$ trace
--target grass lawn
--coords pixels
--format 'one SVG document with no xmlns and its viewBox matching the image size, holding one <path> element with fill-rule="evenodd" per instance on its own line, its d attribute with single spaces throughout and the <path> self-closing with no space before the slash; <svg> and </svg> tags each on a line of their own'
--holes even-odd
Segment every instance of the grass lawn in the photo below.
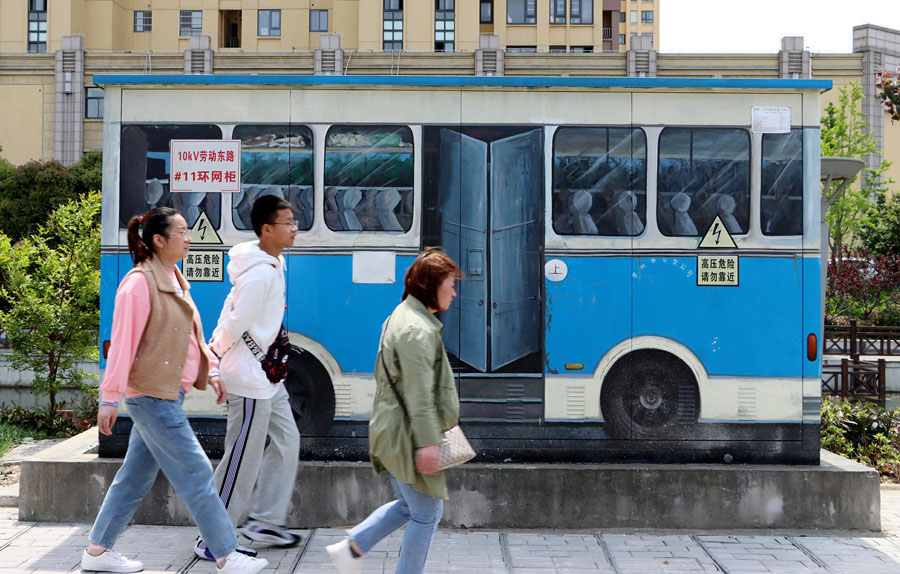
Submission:
<svg viewBox="0 0 900 574">
<path fill-rule="evenodd" d="M 0 423 L 0 457 L 4 456 L 13 446 L 21 443 L 25 437 L 31 437 L 37 440 L 49 438 L 43 434 L 4 423 Z"/>
</svg>

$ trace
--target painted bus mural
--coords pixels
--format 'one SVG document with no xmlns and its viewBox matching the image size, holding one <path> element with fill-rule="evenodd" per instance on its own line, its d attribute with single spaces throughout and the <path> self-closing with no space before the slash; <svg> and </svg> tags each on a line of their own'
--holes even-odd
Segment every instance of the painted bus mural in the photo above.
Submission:
<svg viewBox="0 0 900 574">
<path fill-rule="evenodd" d="M 287 329 L 296 348 L 286 386 L 303 437 L 303 457 L 355 460 L 367 457 L 367 421 L 374 391 L 373 371 L 381 323 L 400 299 L 404 273 L 422 246 L 441 245 L 465 271 L 453 306 L 440 316 L 460 395 L 462 423 L 484 461 L 708 461 L 817 463 L 821 364 L 816 342 L 821 335 L 819 232 L 819 95 L 831 82 L 806 80 L 356 77 L 111 75 L 94 78 L 105 87 L 101 341 L 109 338 L 115 287 L 131 266 L 123 227 L 131 216 L 163 204 L 181 211 L 192 229 L 192 255 L 182 264 L 208 331 L 212 329 L 230 285 L 224 272 L 230 246 L 254 238 L 249 221 L 250 204 L 261 195 L 275 194 L 289 201 L 300 226 L 295 245 L 287 251 Z M 173 192 L 172 141 L 189 140 L 202 155 L 205 141 L 227 140 L 239 149 L 239 192 Z M 211 410 L 193 414 L 212 435 L 224 422 Z"/>
</svg>

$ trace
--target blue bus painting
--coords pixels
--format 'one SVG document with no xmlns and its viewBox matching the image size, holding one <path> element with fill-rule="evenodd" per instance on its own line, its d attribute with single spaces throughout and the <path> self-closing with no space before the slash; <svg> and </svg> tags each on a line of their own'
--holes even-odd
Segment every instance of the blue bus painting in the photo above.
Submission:
<svg viewBox="0 0 900 574">
<path fill-rule="evenodd" d="M 303 438 L 303 457 L 365 459 L 367 419 L 374 391 L 373 368 L 380 325 L 401 296 L 403 275 L 422 246 L 441 245 L 465 271 L 452 308 L 440 316 L 460 393 L 462 421 L 482 460 L 553 461 L 654 460 L 816 463 L 818 459 L 820 359 L 816 350 L 821 335 L 818 94 L 831 83 L 807 80 L 720 80 L 527 78 L 329 78 L 296 76 L 98 76 L 106 88 L 101 323 L 101 340 L 108 340 L 115 287 L 130 267 L 122 228 L 129 217 L 156 205 L 171 205 L 186 215 L 200 265 L 220 267 L 191 283 L 207 329 L 211 331 L 230 284 L 222 278 L 230 245 L 253 239 L 248 208 L 261 194 L 278 194 L 290 202 L 300 228 L 295 245 L 286 252 L 288 301 L 284 321 L 296 350 L 286 384 Z M 171 140 L 240 140 L 241 184 L 238 193 L 182 193 L 169 191 Z M 759 108 L 788 115 L 788 129 L 754 129 L 751 119 Z M 211 410 L 195 414 L 213 443 L 222 420 Z"/>
</svg>

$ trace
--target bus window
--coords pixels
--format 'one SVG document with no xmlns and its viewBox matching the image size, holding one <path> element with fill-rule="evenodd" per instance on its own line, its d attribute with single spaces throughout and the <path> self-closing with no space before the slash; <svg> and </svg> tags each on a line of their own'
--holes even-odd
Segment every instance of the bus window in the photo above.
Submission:
<svg viewBox="0 0 900 574">
<path fill-rule="evenodd" d="M 554 135 L 553 191 L 553 229 L 560 235 L 636 236 L 643 232 L 646 222 L 646 139 L 643 130 L 626 128 L 559 128 Z"/>
<path fill-rule="evenodd" d="M 334 231 L 378 232 L 382 231 L 406 232 L 411 228 L 413 209 L 413 140 L 411 130 L 405 126 L 344 126 L 331 126 L 326 137 L 324 186 L 325 190 L 324 218 L 327 226 Z"/>
<path fill-rule="evenodd" d="M 232 217 L 236 229 L 251 230 L 250 209 L 256 198 L 266 195 L 276 195 L 289 201 L 300 230 L 310 230 L 313 220 L 313 133 L 307 126 L 283 125 L 239 125 L 234 128 L 233 138 L 241 140 L 241 191 L 234 195 L 232 202 Z"/>
<path fill-rule="evenodd" d="M 119 225 L 123 230 L 132 216 L 140 215 L 150 209 L 165 206 L 174 208 L 184 216 L 189 227 L 193 225 L 204 211 L 214 228 L 218 229 L 220 224 L 221 193 L 169 193 L 170 141 L 174 139 L 215 140 L 222 138 L 221 128 L 214 125 L 124 125 L 121 134 Z"/>
<path fill-rule="evenodd" d="M 707 230 L 717 215 L 732 235 L 748 233 L 749 221 L 750 171 L 750 135 L 745 129 L 711 128 L 664 128 L 660 136 L 659 145 L 657 216 L 660 231 L 667 236 L 700 236 Z"/>
<path fill-rule="evenodd" d="M 794 130 L 785 134 L 764 134 L 762 140 L 761 228 L 763 234 L 772 236 L 801 235 L 803 231 L 803 211 L 802 130 Z"/>
</svg>

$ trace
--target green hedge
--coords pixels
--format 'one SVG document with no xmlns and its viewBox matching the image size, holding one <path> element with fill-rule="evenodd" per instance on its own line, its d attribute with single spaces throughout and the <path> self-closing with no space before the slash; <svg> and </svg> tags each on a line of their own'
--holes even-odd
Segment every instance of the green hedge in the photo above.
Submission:
<svg viewBox="0 0 900 574">
<path fill-rule="evenodd" d="M 833 397 L 822 397 L 822 408 L 821 445 L 825 449 L 877 469 L 884 480 L 896 481 L 900 480 L 900 409 L 888 410 L 872 403 L 847 400 Z"/>
</svg>

